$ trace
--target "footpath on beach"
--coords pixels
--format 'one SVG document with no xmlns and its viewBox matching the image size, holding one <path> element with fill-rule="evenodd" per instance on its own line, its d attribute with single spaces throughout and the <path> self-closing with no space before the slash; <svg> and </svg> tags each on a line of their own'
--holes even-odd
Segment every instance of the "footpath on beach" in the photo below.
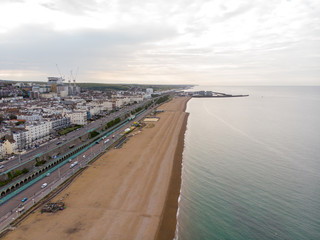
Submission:
<svg viewBox="0 0 320 240">
<path fill-rule="evenodd" d="M 159 107 L 163 112 L 157 115 L 159 121 L 146 124 L 141 130 L 136 130 L 124 145 L 119 149 L 113 149 L 107 152 L 76 178 L 72 184 L 58 195 L 53 201 L 63 200 L 67 209 L 53 214 L 49 213 L 42 214 L 37 210 L 23 221 L 16 229 L 6 235 L 3 239 L 44 239 L 48 240 L 65 239 L 140 239 L 173 239 L 176 222 L 177 200 L 180 188 L 181 172 L 181 159 L 183 147 L 183 138 L 188 114 L 184 112 L 189 98 L 179 97 Z"/>
</svg>

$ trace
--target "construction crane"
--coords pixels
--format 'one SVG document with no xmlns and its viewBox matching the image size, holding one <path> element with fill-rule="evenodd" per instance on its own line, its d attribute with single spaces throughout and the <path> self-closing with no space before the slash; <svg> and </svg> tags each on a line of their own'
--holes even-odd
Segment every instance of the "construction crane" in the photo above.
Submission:
<svg viewBox="0 0 320 240">
<path fill-rule="evenodd" d="M 56 64 L 56 69 L 57 67 L 58 72 L 60 75 L 62 81 L 65 81 L 64 77 L 62 75 L 58 66 L 58 64 Z"/>
</svg>

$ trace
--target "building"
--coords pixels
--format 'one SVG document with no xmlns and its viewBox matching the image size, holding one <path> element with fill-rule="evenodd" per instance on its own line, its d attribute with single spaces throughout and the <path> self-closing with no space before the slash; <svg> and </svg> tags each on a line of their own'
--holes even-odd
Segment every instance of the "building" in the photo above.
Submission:
<svg viewBox="0 0 320 240">
<path fill-rule="evenodd" d="M 60 118 L 51 120 L 52 128 L 53 130 L 57 131 L 61 129 L 69 127 L 71 123 L 70 118 L 71 117 L 64 117 Z"/>
<path fill-rule="evenodd" d="M 71 113 L 67 113 L 67 116 L 71 118 L 70 119 L 71 124 L 80 125 L 86 125 L 87 123 L 87 111 L 81 111 L 77 110 L 79 111 L 75 111 Z"/>
<path fill-rule="evenodd" d="M 20 119 L 28 121 L 26 122 L 35 121 L 42 121 L 43 119 L 41 115 L 39 114 L 33 114 L 31 115 L 17 115 L 17 119 Z"/>
<path fill-rule="evenodd" d="M 146 99 L 150 99 L 151 98 L 153 93 L 153 89 L 151 88 L 147 88 L 146 91 L 145 97 Z"/>
<path fill-rule="evenodd" d="M 6 150 L 2 142 L 0 142 L 0 159 L 3 159 L 4 158 L 6 154 Z"/>
<path fill-rule="evenodd" d="M 151 88 L 147 88 L 146 90 L 146 94 L 150 94 L 149 95 L 153 94 L 153 89 Z"/>
<path fill-rule="evenodd" d="M 34 146 L 48 140 L 49 138 L 50 130 L 52 127 L 52 123 L 49 121 L 44 121 L 46 122 L 33 123 L 32 125 L 28 125 L 27 124 L 26 129 L 28 132 L 27 139 L 27 143 L 28 147 Z"/>
<path fill-rule="evenodd" d="M 2 144 L 5 149 L 5 150 L 7 154 L 11 154 L 15 152 L 16 152 L 17 148 L 17 145 L 15 141 L 13 140 L 5 140 L 3 144 Z"/>
<path fill-rule="evenodd" d="M 17 145 L 17 149 L 21 150 L 27 148 L 28 146 L 28 131 L 24 129 L 25 130 L 12 131 L 12 135 L 14 140 L 15 140 Z"/>
</svg>

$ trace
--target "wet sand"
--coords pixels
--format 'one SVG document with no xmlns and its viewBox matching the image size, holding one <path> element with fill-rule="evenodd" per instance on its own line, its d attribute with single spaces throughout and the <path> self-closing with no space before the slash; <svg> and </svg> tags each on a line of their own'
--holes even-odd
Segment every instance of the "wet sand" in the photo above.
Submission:
<svg viewBox="0 0 320 240">
<path fill-rule="evenodd" d="M 59 239 L 90 239 L 94 240 L 113 239 L 119 240 L 130 239 L 142 240 L 147 239 L 173 239 L 176 222 L 177 199 L 179 195 L 181 176 L 181 161 L 183 146 L 183 138 L 188 114 L 184 112 L 188 98 L 176 98 L 160 107 L 166 111 L 159 114 L 160 121 L 147 124 L 140 133 L 130 138 L 121 149 L 114 149 L 106 153 L 78 177 L 70 186 L 57 196 L 56 200 L 65 197 L 66 210 L 53 214 L 41 214 L 39 210 L 32 214 L 13 231 L 6 235 L 3 239 L 25 240 L 38 239 L 54 240 Z"/>
</svg>

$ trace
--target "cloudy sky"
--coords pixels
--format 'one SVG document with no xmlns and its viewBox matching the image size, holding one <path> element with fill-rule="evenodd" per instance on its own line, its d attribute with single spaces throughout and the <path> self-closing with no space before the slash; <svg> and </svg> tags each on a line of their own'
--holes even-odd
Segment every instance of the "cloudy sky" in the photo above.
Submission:
<svg viewBox="0 0 320 240">
<path fill-rule="evenodd" d="M 62 75 L 68 80 L 72 70 L 78 82 L 139 83 L 230 85 L 320 85 L 320 0 L 160 0 L 0 0 L 0 79 L 45 81 L 48 76 L 59 76 L 57 64 Z"/>
</svg>

